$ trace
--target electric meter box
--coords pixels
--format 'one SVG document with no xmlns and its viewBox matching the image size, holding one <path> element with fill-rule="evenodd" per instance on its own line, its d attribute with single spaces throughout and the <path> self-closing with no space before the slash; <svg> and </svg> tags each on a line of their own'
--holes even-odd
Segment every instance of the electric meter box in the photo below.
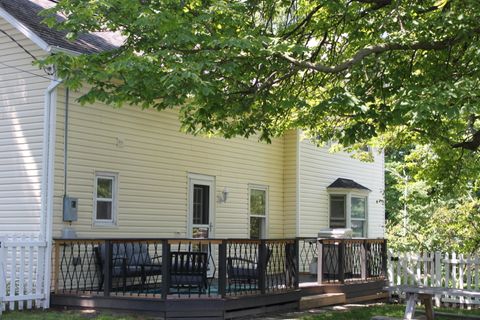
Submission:
<svg viewBox="0 0 480 320">
<path fill-rule="evenodd" d="M 66 222 L 70 222 L 77 221 L 78 217 L 78 198 L 76 198 L 68 196 L 64 196 L 63 205 L 63 221 Z"/>
</svg>

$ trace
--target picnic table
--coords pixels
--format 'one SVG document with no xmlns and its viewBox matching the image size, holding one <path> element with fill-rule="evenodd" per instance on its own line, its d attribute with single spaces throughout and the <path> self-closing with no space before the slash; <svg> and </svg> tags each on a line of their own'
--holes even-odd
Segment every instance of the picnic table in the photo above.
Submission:
<svg viewBox="0 0 480 320">
<path fill-rule="evenodd" d="M 401 286 L 395 286 L 383 288 L 387 291 L 396 291 L 406 293 L 406 303 L 407 301 L 405 312 L 404 319 L 409 320 L 413 319 L 417 302 L 419 301 L 424 304 L 427 320 L 431 320 L 434 319 L 434 314 L 432 300 L 435 295 L 439 294 L 443 294 L 451 296 L 464 296 L 480 298 L 480 292 L 461 289 L 454 289 L 437 287 L 415 286 L 399 285 Z"/>
</svg>

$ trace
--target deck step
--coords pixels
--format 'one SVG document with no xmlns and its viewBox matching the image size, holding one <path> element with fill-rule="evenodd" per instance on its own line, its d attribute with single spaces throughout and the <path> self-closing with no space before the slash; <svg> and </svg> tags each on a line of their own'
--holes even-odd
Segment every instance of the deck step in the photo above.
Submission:
<svg viewBox="0 0 480 320">
<path fill-rule="evenodd" d="M 351 304 L 352 303 L 359 303 L 372 301 L 379 300 L 387 300 L 389 296 L 390 295 L 386 292 L 378 292 L 378 293 L 367 295 L 363 295 L 356 297 L 348 298 L 346 302 L 347 303 Z"/>
<path fill-rule="evenodd" d="M 304 310 L 321 307 L 326 306 L 346 303 L 346 297 L 344 293 L 324 293 L 326 294 L 313 295 L 309 296 L 305 296 L 300 299 L 299 306 L 299 310 Z"/>
</svg>

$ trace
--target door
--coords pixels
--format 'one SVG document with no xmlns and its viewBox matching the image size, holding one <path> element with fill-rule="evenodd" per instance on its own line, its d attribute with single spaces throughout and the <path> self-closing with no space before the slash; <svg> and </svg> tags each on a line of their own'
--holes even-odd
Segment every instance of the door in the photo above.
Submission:
<svg viewBox="0 0 480 320">
<path fill-rule="evenodd" d="M 190 174 L 189 179 L 189 237 L 199 239 L 214 238 L 214 232 L 214 177 Z"/>
<path fill-rule="evenodd" d="M 193 174 L 189 174 L 189 195 L 188 199 L 189 217 L 188 236 L 195 239 L 206 239 L 214 237 L 214 218 L 215 192 L 214 177 Z M 202 245 L 194 245 L 193 250 L 198 250 L 207 253 L 208 257 L 207 274 L 208 277 L 213 277 L 215 270 L 215 262 L 216 252 L 212 251 L 212 247 L 207 244 Z"/>
</svg>

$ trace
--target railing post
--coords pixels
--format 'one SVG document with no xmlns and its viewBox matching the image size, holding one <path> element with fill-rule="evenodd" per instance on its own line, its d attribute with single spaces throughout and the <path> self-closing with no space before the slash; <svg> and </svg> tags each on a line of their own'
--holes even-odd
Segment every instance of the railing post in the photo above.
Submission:
<svg viewBox="0 0 480 320">
<path fill-rule="evenodd" d="M 338 270 L 339 282 L 343 284 L 345 281 L 345 271 L 344 264 L 345 258 L 344 260 L 345 250 L 345 242 L 342 238 L 342 240 L 339 240 L 338 251 Z"/>
<path fill-rule="evenodd" d="M 299 280 L 300 273 L 300 259 L 299 254 L 300 250 L 299 248 L 300 242 L 298 238 L 296 238 L 294 244 L 294 272 L 294 288 L 296 289 L 300 288 L 299 287 L 300 278 Z"/>
<path fill-rule="evenodd" d="M 222 298 L 226 296 L 227 274 L 227 244 L 226 240 L 223 240 L 219 245 L 219 280 L 218 278 L 219 284 L 219 293 Z"/>
<path fill-rule="evenodd" d="M 58 295 L 59 289 L 59 283 L 60 263 L 60 246 L 59 244 L 56 240 L 53 245 L 54 245 L 54 270 L 53 274 L 54 284 L 54 293 Z M 49 294 L 46 291 L 45 294 Z M 64 255 L 65 253 L 65 248 L 64 250 Z M 62 288 L 65 289 L 65 287 Z"/>
<path fill-rule="evenodd" d="M 367 276 L 367 259 L 368 249 L 367 251 L 368 246 L 367 241 L 366 239 L 361 242 L 361 246 L 360 248 L 361 252 L 360 256 L 361 262 L 360 260 L 361 274 L 361 278 L 362 280 L 366 280 Z"/>
<path fill-rule="evenodd" d="M 110 240 L 106 240 L 104 244 L 105 244 L 105 260 L 103 273 L 104 275 L 104 281 L 103 285 L 104 289 L 104 296 L 110 296 L 110 292 L 112 287 L 112 272 L 111 274 L 112 268 L 112 244 Z"/>
<path fill-rule="evenodd" d="M 321 239 L 317 239 L 317 280 L 318 284 L 322 284 L 323 282 L 323 243 Z"/>
<path fill-rule="evenodd" d="M 259 283 L 258 283 L 261 294 L 265 294 L 266 290 L 266 264 L 265 266 L 267 252 L 266 251 L 266 245 L 265 240 L 261 240 L 260 243 L 259 248 L 259 252 L 257 264 L 258 264 L 259 279 Z"/>
<path fill-rule="evenodd" d="M 388 262 L 387 243 L 387 239 L 384 239 L 382 245 L 382 271 L 384 279 L 387 279 L 388 269 Z"/>
<path fill-rule="evenodd" d="M 163 240 L 162 241 L 162 284 L 161 295 L 162 299 L 167 299 L 168 293 L 169 293 L 170 283 L 170 271 L 171 267 L 170 254 L 170 246 L 168 242 L 169 241 L 165 239 Z"/>
</svg>

